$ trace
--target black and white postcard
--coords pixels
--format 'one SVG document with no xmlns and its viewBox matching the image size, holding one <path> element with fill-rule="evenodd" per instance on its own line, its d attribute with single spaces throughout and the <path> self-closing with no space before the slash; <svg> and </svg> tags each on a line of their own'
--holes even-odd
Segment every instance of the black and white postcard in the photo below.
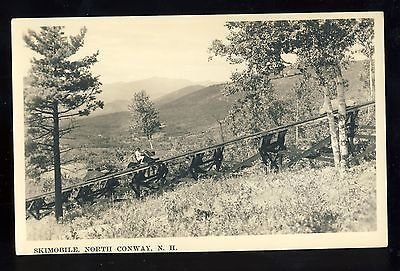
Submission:
<svg viewBox="0 0 400 271">
<path fill-rule="evenodd" d="M 344 13 L 169 16 L 13 19 L 12 24 L 12 42 L 16 253 L 20 255 L 47 254 L 233 251 L 379 247 L 387 246 L 386 164 L 383 13 L 378 12 Z"/>
</svg>

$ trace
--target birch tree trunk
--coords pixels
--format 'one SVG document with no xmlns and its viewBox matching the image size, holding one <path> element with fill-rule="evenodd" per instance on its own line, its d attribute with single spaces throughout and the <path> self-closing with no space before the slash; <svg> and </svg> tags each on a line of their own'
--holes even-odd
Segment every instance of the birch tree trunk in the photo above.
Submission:
<svg viewBox="0 0 400 271">
<path fill-rule="evenodd" d="M 327 115 L 328 122 L 331 141 L 331 146 L 332 148 L 335 167 L 339 167 L 340 165 L 340 156 L 338 140 L 337 131 L 333 113 L 332 106 L 327 89 L 325 89 L 324 96 L 324 108 Z"/>
<path fill-rule="evenodd" d="M 346 125 L 346 112 L 345 93 L 343 84 L 343 80 L 341 74 L 339 74 L 336 79 L 337 96 L 338 106 L 338 131 L 339 139 L 340 161 L 340 165 L 341 169 L 345 169 L 348 165 L 347 162 L 349 153 L 348 152 L 347 138 Z"/>
<path fill-rule="evenodd" d="M 221 140 L 222 143 L 225 142 L 224 134 L 222 126 L 222 122 L 218 120 L 217 121 L 219 125 L 219 128 Z"/>
</svg>

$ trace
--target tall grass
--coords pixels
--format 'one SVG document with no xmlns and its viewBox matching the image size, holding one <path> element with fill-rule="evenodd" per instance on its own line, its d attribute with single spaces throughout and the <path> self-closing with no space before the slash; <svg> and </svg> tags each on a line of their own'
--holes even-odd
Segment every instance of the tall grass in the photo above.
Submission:
<svg viewBox="0 0 400 271">
<path fill-rule="evenodd" d="M 317 232 L 370 231 L 376 230 L 376 185 L 375 162 L 371 161 L 352 168 L 341 178 L 334 168 L 306 169 L 265 175 L 261 169 L 256 166 L 238 175 L 211 179 L 203 179 L 196 182 L 188 179 L 182 182 L 171 191 L 166 191 L 158 195 L 152 195 L 142 199 L 131 199 L 121 202 L 112 202 L 108 200 L 67 212 L 63 224 L 57 224 L 50 216 L 39 221 L 29 220 L 27 226 L 29 239 L 68 239 L 93 238 L 171 237 L 264 234 L 310 233 Z"/>
</svg>

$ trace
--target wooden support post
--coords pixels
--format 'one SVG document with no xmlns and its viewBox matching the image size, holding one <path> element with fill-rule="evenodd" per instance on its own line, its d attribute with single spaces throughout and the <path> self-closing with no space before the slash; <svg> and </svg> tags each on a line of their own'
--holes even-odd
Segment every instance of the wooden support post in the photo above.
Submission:
<svg viewBox="0 0 400 271">
<path fill-rule="evenodd" d="M 275 142 L 271 142 L 272 138 L 275 134 L 268 134 L 262 137 L 261 145 L 259 149 L 259 152 L 263 162 L 270 171 L 279 171 L 282 167 L 283 156 L 282 155 L 282 151 L 286 150 L 285 141 L 285 137 L 288 130 L 284 130 L 277 133 L 277 138 Z"/>
</svg>

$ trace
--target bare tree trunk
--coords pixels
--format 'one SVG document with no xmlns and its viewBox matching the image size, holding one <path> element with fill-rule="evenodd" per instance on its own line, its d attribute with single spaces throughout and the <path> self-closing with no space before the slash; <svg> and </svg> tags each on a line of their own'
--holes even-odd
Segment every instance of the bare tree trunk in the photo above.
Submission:
<svg viewBox="0 0 400 271">
<path fill-rule="evenodd" d="M 59 139 L 60 139 L 59 133 L 59 129 L 58 102 L 54 102 L 53 105 L 53 148 L 54 170 L 55 192 L 55 217 L 58 222 L 63 215 L 62 202 L 62 191 L 61 168 Z"/>
<path fill-rule="evenodd" d="M 148 140 L 150 145 L 151 150 L 153 150 L 153 146 L 151 138 L 151 136 L 148 136 Z"/>
<path fill-rule="evenodd" d="M 324 98 L 324 108 L 327 114 L 327 116 L 329 128 L 331 140 L 331 146 L 332 148 L 335 167 L 339 167 L 340 165 L 340 157 L 339 146 L 338 142 L 337 129 L 335 123 L 332 107 L 332 106 L 327 89 L 325 89 Z"/>
<path fill-rule="evenodd" d="M 347 138 L 346 127 L 346 112 L 345 93 L 343 84 L 343 80 L 341 74 L 339 74 L 336 79 L 337 96 L 338 106 L 338 129 L 339 139 L 340 161 L 340 165 L 341 169 L 345 169 L 346 168 L 348 164 L 347 163 L 349 153 L 348 152 Z"/>
<path fill-rule="evenodd" d="M 223 142 L 225 141 L 223 130 L 222 126 L 222 122 L 218 120 L 217 121 L 219 125 L 220 135 L 222 143 Z"/>
</svg>

